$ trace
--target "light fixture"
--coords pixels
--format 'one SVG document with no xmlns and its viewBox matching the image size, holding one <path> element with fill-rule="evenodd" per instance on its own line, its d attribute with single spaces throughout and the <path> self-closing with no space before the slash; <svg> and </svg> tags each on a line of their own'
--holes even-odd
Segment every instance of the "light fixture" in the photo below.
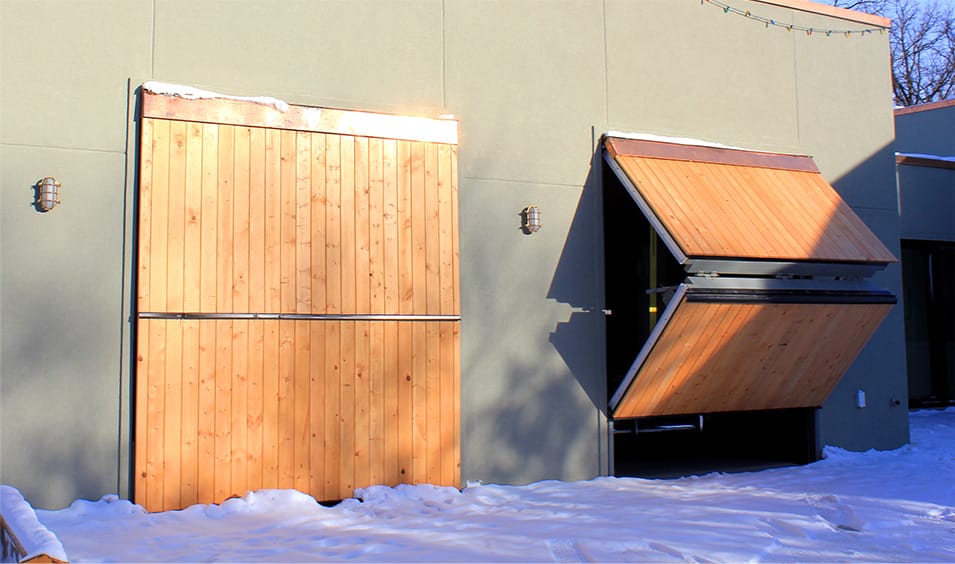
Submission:
<svg viewBox="0 0 955 564">
<path fill-rule="evenodd" d="M 541 217 L 542 213 L 539 207 L 535 205 L 530 205 L 521 210 L 522 230 L 527 234 L 535 233 L 540 230 L 542 226 L 541 221 Z"/>
<path fill-rule="evenodd" d="M 45 212 L 52 210 L 60 201 L 58 198 L 58 193 L 61 186 L 54 177 L 44 177 L 36 183 L 35 188 L 36 192 L 34 205 L 38 211 Z"/>
</svg>

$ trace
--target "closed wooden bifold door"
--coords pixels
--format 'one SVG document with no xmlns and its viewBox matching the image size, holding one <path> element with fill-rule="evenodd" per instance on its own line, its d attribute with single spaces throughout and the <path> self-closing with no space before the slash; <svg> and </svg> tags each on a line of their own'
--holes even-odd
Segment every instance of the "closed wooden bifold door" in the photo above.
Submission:
<svg viewBox="0 0 955 564">
<path fill-rule="evenodd" d="M 378 484 L 420 483 L 459 484 L 459 327 L 456 146 L 452 144 L 150 117 L 147 110 L 142 122 L 139 206 L 138 303 L 135 446 L 135 498 L 150 511 L 176 509 L 196 503 L 211 503 L 261 488 L 295 488 L 323 501 L 349 497 L 355 488 Z"/>
</svg>

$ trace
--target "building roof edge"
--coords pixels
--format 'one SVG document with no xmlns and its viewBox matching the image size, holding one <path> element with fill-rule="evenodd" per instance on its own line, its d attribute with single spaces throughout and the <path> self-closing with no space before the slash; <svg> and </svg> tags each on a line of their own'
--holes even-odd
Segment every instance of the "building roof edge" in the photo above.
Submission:
<svg viewBox="0 0 955 564">
<path fill-rule="evenodd" d="M 885 17 L 844 8 L 836 7 L 818 2 L 809 0 L 752 0 L 755 2 L 766 4 L 833 17 L 853 22 L 887 28 L 891 27 L 891 19 Z"/>
</svg>

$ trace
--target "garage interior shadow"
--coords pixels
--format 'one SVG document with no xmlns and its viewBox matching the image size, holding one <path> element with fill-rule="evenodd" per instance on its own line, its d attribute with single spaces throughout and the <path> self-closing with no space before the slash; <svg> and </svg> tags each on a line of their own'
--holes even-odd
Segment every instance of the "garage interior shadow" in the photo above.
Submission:
<svg viewBox="0 0 955 564">
<path fill-rule="evenodd" d="M 613 475 L 621 477 L 670 478 L 714 472 L 738 472 L 809 463 L 819 459 L 815 408 L 699 414 L 614 421 L 613 452 Z M 664 311 L 669 293 L 665 290 L 681 283 L 687 275 L 654 232 L 650 224 L 611 170 L 602 165 L 606 306 L 611 312 L 606 318 L 608 401 L 617 389 L 650 333 L 658 315 Z"/>
</svg>

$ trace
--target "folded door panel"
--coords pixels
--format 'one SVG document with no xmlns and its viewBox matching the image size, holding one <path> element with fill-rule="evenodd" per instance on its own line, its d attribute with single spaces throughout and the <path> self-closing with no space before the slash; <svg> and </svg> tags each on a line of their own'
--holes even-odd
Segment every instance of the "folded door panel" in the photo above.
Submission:
<svg viewBox="0 0 955 564">
<path fill-rule="evenodd" d="M 895 300 L 891 295 L 878 293 L 837 296 L 830 293 L 810 293 L 760 292 L 740 290 L 697 293 L 683 284 L 678 290 L 650 338 L 643 348 L 611 402 L 613 416 L 618 419 L 657 416 L 821 406 L 891 308 Z"/>
<path fill-rule="evenodd" d="M 615 419 L 821 406 L 896 301 L 894 296 L 862 280 L 896 259 L 821 175 L 810 157 L 610 136 L 604 139 L 605 160 L 689 278 L 681 284 L 611 400 L 611 412 Z"/>
<path fill-rule="evenodd" d="M 764 260 L 883 265 L 896 260 L 892 254 L 852 211 L 820 174 L 809 157 L 752 152 L 614 138 L 605 141 L 608 159 L 623 182 L 631 186 L 634 197 L 642 199 L 644 214 L 650 214 L 663 230 L 660 235 L 669 240 L 675 255 L 684 264 L 695 259 L 718 258 L 728 261 Z"/>
</svg>

